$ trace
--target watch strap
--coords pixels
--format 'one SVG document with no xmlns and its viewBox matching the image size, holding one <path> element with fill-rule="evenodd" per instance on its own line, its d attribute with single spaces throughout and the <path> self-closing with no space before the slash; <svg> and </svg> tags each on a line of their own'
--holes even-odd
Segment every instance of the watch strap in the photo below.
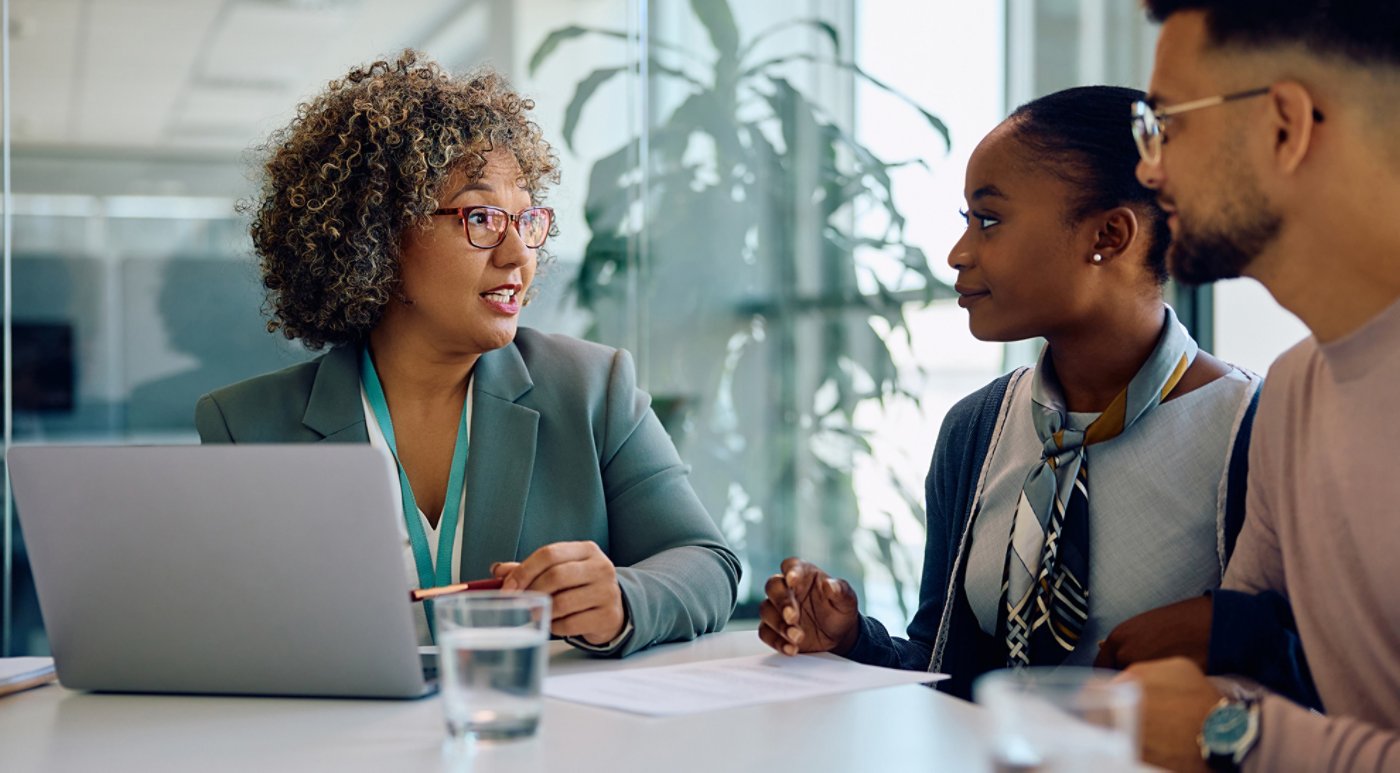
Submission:
<svg viewBox="0 0 1400 773">
<path fill-rule="evenodd" d="M 1260 723 L 1260 709 L 1258 700 L 1254 698 L 1236 698 L 1224 697 L 1216 704 L 1208 714 L 1202 728 L 1202 733 L 1197 739 L 1203 759 L 1211 770 L 1230 772 L 1239 771 L 1244 760 L 1257 741 Z M 1227 748 L 1211 748 L 1207 743 L 1205 735 L 1206 725 L 1216 713 L 1228 707 L 1241 707 L 1247 712 L 1247 723 L 1244 732 Z"/>
</svg>

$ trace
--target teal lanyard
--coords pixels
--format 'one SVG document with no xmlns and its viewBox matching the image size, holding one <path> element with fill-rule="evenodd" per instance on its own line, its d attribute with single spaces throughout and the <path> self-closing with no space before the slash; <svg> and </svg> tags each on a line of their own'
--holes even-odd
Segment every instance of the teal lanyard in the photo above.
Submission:
<svg viewBox="0 0 1400 773">
<path fill-rule="evenodd" d="M 464 403 L 454 449 L 446 497 L 438 527 L 439 535 L 436 571 L 414 495 L 402 463 L 398 459 L 395 437 L 385 396 L 367 347 L 362 349 L 361 376 L 369 403 L 389 448 L 395 459 L 400 481 L 403 512 L 414 556 L 421 589 L 451 584 L 454 546 L 462 499 L 469 436 L 467 402 Z"/>
</svg>

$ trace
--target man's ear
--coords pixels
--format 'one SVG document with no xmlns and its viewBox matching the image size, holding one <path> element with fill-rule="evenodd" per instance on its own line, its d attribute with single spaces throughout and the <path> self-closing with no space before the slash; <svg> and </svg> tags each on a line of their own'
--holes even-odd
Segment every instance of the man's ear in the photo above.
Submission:
<svg viewBox="0 0 1400 773">
<path fill-rule="evenodd" d="M 1274 134 L 1273 156 L 1277 170 L 1284 174 L 1291 174 L 1300 166 L 1310 150 L 1313 128 L 1322 119 L 1308 89 L 1295 81 L 1280 81 L 1272 86 L 1268 96 L 1269 116 Z"/>
</svg>

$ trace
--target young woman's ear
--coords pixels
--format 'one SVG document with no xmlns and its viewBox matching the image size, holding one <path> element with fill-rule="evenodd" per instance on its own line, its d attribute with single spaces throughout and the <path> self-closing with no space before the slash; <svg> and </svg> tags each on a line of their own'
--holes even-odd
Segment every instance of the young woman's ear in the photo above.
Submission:
<svg viewBox="0 0 1400 773">
<path fill-rule="evenodd" d="M 1139 237 L 1140 226 L 1137 214 L 1129 207 L 1117 207 L 1098 216 L 1098 226 L 1092 251 L 1086 258 L 1095 265 L 1105 265 L 1129 251 Z"/>
</svg>

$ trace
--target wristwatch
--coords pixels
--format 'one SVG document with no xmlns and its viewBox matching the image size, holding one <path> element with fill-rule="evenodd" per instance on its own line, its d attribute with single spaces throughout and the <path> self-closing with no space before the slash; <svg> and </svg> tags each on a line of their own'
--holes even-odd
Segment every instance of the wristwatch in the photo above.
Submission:
<svg viewBox="0 0 1400 773">
<path fill-rule="evenodd" d="M 1197 740 L 1203 758 L 1213 771 L 1237 771 L 1258 738 L 1259 730 L 1259 708 L 1257 700 L 1222 698 L 1206 716 Z"/>
</svg>

